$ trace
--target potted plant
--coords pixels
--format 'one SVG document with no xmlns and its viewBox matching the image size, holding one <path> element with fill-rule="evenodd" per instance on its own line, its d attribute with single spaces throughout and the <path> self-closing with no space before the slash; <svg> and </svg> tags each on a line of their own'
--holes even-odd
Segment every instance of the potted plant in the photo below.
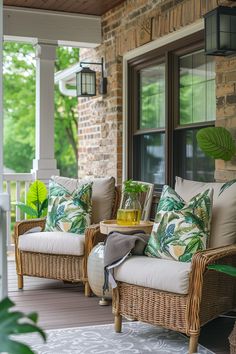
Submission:
<svg viewBox="0 0 236 354">
<path fill-rule="evenodd" d="M 31 185 L 27 193 L 26 202 L 27 203 L 17 202 L 16 204 L 18 208 L 30 218 L 39 218 L 45 216 L 46 216 L 47 212 L 48 204 L 48 200 L 47 196 L 48 194 L 46 186 L 42 181 L 36 180 Z"/>
<path fill-rule="evenodd" d="M 140 223 L 141 215 L 141 211 L 142 209 L 139 198 L 141 193 L 147 193 L 148 188 L 146 184 L 129 179 L 129 180 L 124 181 L 123 186 L 121 204 L 118 210 L 117 215 L 117 225 L 136 225 Z"/>
<path fill-rule="evenodd" d="M 17 341 L 11 336 L 20 334 L 31 333 L 38 333 L 46 342 L 46 335 L 42 329 L 36 325 L 38 318 L 37 313 L 31 313 L 27 315 L 19 311 L 11 311 L 15 304 L 8 298 L 4 298 L 0 303 L 0 353 L 17 354 L 15 353 L 24 354 L 35 354 L 28 345 Z"/>
</svg>

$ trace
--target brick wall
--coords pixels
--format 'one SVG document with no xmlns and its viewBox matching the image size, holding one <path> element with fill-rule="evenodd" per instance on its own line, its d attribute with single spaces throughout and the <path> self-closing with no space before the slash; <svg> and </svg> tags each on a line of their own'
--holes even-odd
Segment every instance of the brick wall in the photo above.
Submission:
<svg viewBox="0 0 236 354">
<path fill-rule="evenodd" d="M 222 126 L 228 129 L 236 140 L 236 58 L 222 58 L 218 57 L 216 62 L 217 82 L 216 90 L 217 104 L 217 115 L 216 126 Z M 216 166 L 215 179 L 224 181 L 236 178 L 236 159 L 231 160 L 233 161 L 225 162 L 222 160 L 216 160 Z"/>
<path fill-rule="evenodd" d="M 217 6 L 218 0 L 127 0 L 122 4 L 106 13 L 102 18 L 102 45 L 95 50 L 81 50 L 81 60 L 96 61 L 104 57 L 106 74 L 108 78 L 108 91 L 107 95 L 90 98 L 79 98 L 79 104 L 79 178 L 88 175 L 98 176 L 111 175 L 115 176 L 118 183 L 121 183 L 122 171 L 122 56 L 130 50 L 177 30 L 200 19 L 204 14 Z M 236 61 L 232 59 L 219 59 L 217 63 L 217 124 L 232 128 L 236 125 L 235 106 Z M 236 174 L 236 167 L 231 163 L 223 164 L 219 162 L 217 166 L 216 177 L 220 179 L 227 179 Z M 220 4 L 229 6 L 233 2 L 221 0 Z"/>
</svg>

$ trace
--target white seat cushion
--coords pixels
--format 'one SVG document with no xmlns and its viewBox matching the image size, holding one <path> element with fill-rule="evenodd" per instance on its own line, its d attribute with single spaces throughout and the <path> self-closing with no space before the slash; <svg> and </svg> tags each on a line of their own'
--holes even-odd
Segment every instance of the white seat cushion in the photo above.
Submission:
<svg viewBox="0 0 236 354">
<path fill-rule="evenodd" d="M 126 261 L 116 268 L 114 274 L 116 280 L 131 284 L 174 293 L 183 294 L 187 294 L 189 286 L 189 275 L 191 271 L 191 263 L 183 262 L 177 262 L 173 260 L 169 260 L 154 258 L 143 256 L 130 256 Z"/>
<path fill-rule="evenodd" d="M 72 233 L 62 232 L 56 231 L 58 232 L 40 232 L 24 234 L 19 237 L 19 249 L 23 251 L 28 251 L 32 252 L 41 253 L 64 255 L 73 255 L 82 256 L 84 253 L 84 235 L 80 235 Z"/>
</svg>

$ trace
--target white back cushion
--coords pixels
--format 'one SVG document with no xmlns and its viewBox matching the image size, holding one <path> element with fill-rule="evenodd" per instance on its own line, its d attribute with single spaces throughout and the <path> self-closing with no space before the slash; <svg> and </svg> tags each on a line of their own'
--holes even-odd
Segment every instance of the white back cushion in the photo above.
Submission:
<svg viewBox="0 0 236 354">
<path fill-rule="evenodd" d="M 225 184 L 216 182 L 210 183 L 199 182 L 187 180 L 179 177 L 176 177 L 175 191 L 186 201 L 188 201 L 195 195 L 209 188 L 213 188 L 214 191 L 213 196 L 213 205 L 211 226 L 210 235 L 210 247 L 218 247 L 232 244 L 236 242 L 236 183 L 232 185 L 227 189 L 219 196 L 220 189 Z"/>
<path fill-rule="evenodd" d="M 77 187 L 80 183 L 84 183 L 87 181 L 93 181 L 92 192 L 92 216 L 91 220 L 92 224 L 97 223 L 103 220 L 111 218 L 112 208 L 114 200 L 115 192 L 115 181 L 114 177 L 94 178 L 86 178 L 81 180 L 69 178 L 58 176 L 54 176 L 50 177 L 55 180 L 54 181 L 68 189 L 68 191 L 72 193 Z"/>
</svg>

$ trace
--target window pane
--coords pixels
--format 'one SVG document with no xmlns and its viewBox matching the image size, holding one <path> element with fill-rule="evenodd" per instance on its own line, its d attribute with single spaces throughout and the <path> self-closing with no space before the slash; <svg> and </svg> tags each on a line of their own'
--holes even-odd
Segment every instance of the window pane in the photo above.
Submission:
<svg viewBox="0 0 236 354">
<path fill-rule="evenodd" d="M 153 183 L 156 185 L 163 185 L 165 182 L 165 133 L 154 133 L 152 134 L 147 134 L 139 136 L 135 136 L 135 152 L 134 163 L 135 179 Z"/>
<path fill-rule="evenodd" d="M 145 68 L 140 71 L 140 87 L 139 98 L 140 106 L 139 129 L 156 128 L 161 128 L 165 126 L 165 64 L 161 64 L 151 67 Z"/>
<path fill-rule="evenodd" d="M 214 174 L 215 164 L 213 159 L 206 156 L 200 149 L 197 143 L 196 136 L 198 129 L 185 129 L 187 130 L 176 131 L 176 137 L 175 164 L 175 168 L 176 174 L 183 178 L 199 181 L 214 181 Z"/>
<path fill-rule="evenodd" d="M 204 55 L 203 51 L 199 51 L 179 58 L 179 73 L 180 77 L 179 81 L 180 85 L 179 92 L 180 120 L 180 125 L 215 120 L 216 110 L 215 78 L 215 62 L 213 57 L 208 57 Z"/>
</svg>

